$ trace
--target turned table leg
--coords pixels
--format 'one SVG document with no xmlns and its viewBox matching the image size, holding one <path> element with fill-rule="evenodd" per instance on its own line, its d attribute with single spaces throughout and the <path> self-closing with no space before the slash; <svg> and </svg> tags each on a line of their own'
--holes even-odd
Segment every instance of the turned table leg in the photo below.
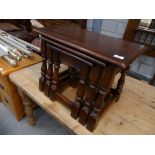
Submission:
<svg viewBox="0 0 155 155">
<path fill-rule="evenodd" d="M 150 83 L 148 84 L 153 85 L 155 81 L 155 72 L 153 76 L 153 77 L 150 82 Z"/>
<path fill-rule="evenodd" d="M 55 53 L 53 52 L 54 67 L 54 70 L 52 78 L 52 84 L 50 88 L 49 96 L 52 101 L 55 101 L 55 95 L 58 87 L 59 79 L 59 70 L 60 66 L 59 53 Z"/>
<path fill-rule="evenodd" d="M 39 89 L 40 91 L 44 91 L 44 86 L 46 79 L 47 64 L 46 63 L 46 48 L 45 41 L 42 40 L 41 42 L 42 56 L 43 57 L 41 69 L 41 76 L 39 80 Z"/>
<path fill-rule="evenodd" d="M 79 115 L 80 110 L 82 103 L 85 92 L 86 79 L 89 72 L 89 67 L 85 66 L 85 67 L 83 66 L 80 70 L 80 77 L 79 81 L 78 88 L 75 100 L 72 107 L 71 112 L 71 116 L 76 119 Z"/>
<path fill-rule="evenodd" d="M 96 92 L 95 94 L 97 80 L 98 80 L 101 70 L 101 67 L 97 66 L 95 66 L 91 69 L 89 77 L 89 88 L 87 93 L 86 98 L 84 102 L 84 104 L 80 112 L 79 122 L 84 125 L 86 123 L 87 119 L 92 107 L 93 101 L 94 103 Z"/>
<path fill-rule="evenodd" d="M 117 96 L 116 101 L 116 103 L 119 99 L 124 85 L 125 81 L 125 79 L 128 69 L 127 70 L 123 70 L 121 73 L 121 75 L 118 81 L 117 86 L 115 90 L 115 95 Z"/>
<path fill-rule="evenodd" d="M 30 97 L 27 97 L 24 93 L 19 90 L 19 92 L 22 98 L 25 111 L 25 113 L 27 116 L 28 117 L 28 121 L 29 125 L 34 126 L 35 124 L 35 118 L 33 112 L 33 102 L 28 98 Z"/>
<path fill-rule="evenodd" d="M 47 55 L 47 61 L 48 67 L 46 75 L 46 80 L 44 88 L 44 94 L 47 96 L 49 96 L 50 87 L 52 83 L 53 68 L 52 57 L 52 52 L 50 48 L 48 46 L 46 51 Z"/>
<path fill-rule="evenodd" d="M 76 69 L 72 67 L 71 66 L 69 70 L 70 78 L 71 83 L 69 84 L 73 87 L 76 87 L 77 85 L 77 74 L 78 74 Z"/>
<path fill-rule="evenodd" d="M 109 92 L 111 88 L 112 82 L 114 81 L 115 73 L 116 75 L 115 70 L 115 68 L 113 66 L 109 65 L 110 66 L 106 66 L 103 70 L 98 84 L 99 85 L 99 89 L 98 96 L 96 100 L 95 104 L 92 111 L 88 117 L 87 126 L 86 126 L 88 130 L 93 131 L 96 125 L 97 121 L 98 118 L 101 110 L 105 103 L 104 101 L 106 96 Z"/>
</svg>

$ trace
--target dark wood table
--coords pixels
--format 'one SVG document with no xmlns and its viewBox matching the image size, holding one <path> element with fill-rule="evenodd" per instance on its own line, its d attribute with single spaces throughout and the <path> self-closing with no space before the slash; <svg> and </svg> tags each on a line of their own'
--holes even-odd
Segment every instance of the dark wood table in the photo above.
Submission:
<svg viewBox="0 0 155 155">
<path fill-rule="evenodd" d="M 40 34 L 41 42 L 41 49 L 43 60 L 42 62 L 41 75 L 39 83 L 39 87 L 41 91 L 44 91 L 45 95 L 50 97 L 52 101 L 59 100 L 63 102 L 68 105 L 71 109 L 71 116 L 75 119 L 79 117 L 79 122 L 84 125 L 86 124 L 87 129 L 93 131 L 100 115 L 110 103 L 114 100 L 118 100 L 122 90 L 125 80 L 125 76 L 128 69 L 130 65 L 139 55 L 145 51 L 144 46 L 114 38 L 103 35 L 93 32 L 85 30 L 73 25 L 64 25 L 59 26 L 54 26 L 49 28 L 45 28 L 37 29 L 35 30 Z M 61 83 L 68 80 L 70 84 L 77 80 L 78 78 L 78 87 L 74 102 L 72 102 L 62 95 L 61 90 Z M 69 70 L 64 73 L 60 75 L 59 72 L 60 64 L 63 63 L 69 66 Z M 115 75 L 120 72 L 121 74 L 120 78 L 116 87 L 112 89 L 112 84 L 114 80 Z"/>
</svg>

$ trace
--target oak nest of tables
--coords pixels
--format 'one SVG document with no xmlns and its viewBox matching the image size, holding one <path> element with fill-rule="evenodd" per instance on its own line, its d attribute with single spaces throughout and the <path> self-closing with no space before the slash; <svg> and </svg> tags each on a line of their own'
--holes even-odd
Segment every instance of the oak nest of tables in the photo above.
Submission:
<svg viewBox="0 0 155 155">
<path fill-rule="evenodd" d="M 53 101 L 58 100 L 66 104 L 71 110 L 71 116 L 76 119 L 89 130 L 93 131 L 95 128 L 100 116 L 107 107 L 114 101 L 118 101 L 125 81 L 125 77 L 131 63 L 141 54 L 145 52 L 145 46 L 137 44 L 110 37 L 90 31 L 80 28 L 74 25 L 59 25 L 54 27 L 36 29 L 36 32 L 39 33 L 41 40 L 41 51 L 43 59 L 42 63 L 41 72 L 41 76 L 39 82 L 39 89 L 47 96 Z M 71 101 L 63 95 L 61 89 L 65 84 L 71 85 L 75 88 L 77 85 L 77 92 L 74 97 L 74 101 Z M 119 73 L 121 73 L 117 86 L 113 88 L 112 86 L 115 76 Z M 60 64 L 64 64 L 68 66 L 68 70 L 62 73 L 59 72 Z"/>
</svg>

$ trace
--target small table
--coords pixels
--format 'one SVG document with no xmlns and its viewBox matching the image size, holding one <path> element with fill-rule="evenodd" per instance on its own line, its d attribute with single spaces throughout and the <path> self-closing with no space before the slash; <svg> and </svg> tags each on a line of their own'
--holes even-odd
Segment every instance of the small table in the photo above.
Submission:
<svg viewBox="0 0 155 155">
<path fill-rule="evenodd" d="M 65 25 L 63 26 L 55 26 L 48 28 L 43 28 L 35 30 L 40 34 L 41 42 L 41 50 L 43 58 L 42 67 L 42 71 L 40 81 L 40 90 L 44 91 L 45 95 L 49 96 L 52 101 L 57 100 L 63 101 L 63 102 L 68 104 L 71 109 L 71 114 L 74 119 L 79 118 L 79 122 L 84 125 L 87 124 L 86 127 L 92 132 L 96 126 L 99 117 L 105 109 L 113 100 L 118 100 L 122 90 L 125 81 L 125 77 L 126 73 L 134 59 L 144 52 L 144 46 L 114 38 L 103 35 L 93 32 L 85 30 L 73 25 Z M 70 67 L 75 68 L 78 74 L 79 74 L 78 78 L 79 80 L 77 93 L 75 97 L 75 101 L 72 102 L 63 96 L 60 90 L 60 84 L 61 86 L 60 78 L 59 69 L 62 62 Z M 117 73 L 121 72 L 121 76 L 116 87 L 117 88 L 112 88 L 112 84 Z"/>
</svg>

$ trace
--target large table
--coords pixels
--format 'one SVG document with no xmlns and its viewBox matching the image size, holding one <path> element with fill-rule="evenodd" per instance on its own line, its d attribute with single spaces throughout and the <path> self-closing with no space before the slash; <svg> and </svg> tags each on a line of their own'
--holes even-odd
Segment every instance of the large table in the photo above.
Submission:
<svg viewBox="0 0 155 155">
<path fill-rule="evenodd" d="M 79 122 L 84 125 L 86 124 L 87 130 L 93 131 L 98 121 L 99 117 L 102 113 L 110 104 L 113 100 L 118 101 L 125 81 L 125 75 L 129 68 L 131 63 L 141 54 L 145 51 L 145 47 L 137 44 L 110 37 L 93 32 L 82 29 L 76 26 L 70 25 L 62 25 L 60 26 L 55 26 L 48 28 L 37 29 L 36 31 L 40 34 L 41 42 L 41 50 L 43 58 L 44 58 L 42 63 L 41 74 L 39 85 L 40 90 L 44 92 L 46 96 L 49 96 L 52 101 L 57 100 L 61 101 L 68 105 L 71 109 L 71 115 L 74 119 L 79 118 Z M 62 95 L 61 88 L 61 79 L 65 79 L 59 74 L 60 63 L 61 64 L 63 63 L 71 69 L 66 73 L 66 77 L 70 78 L 70 82 L 77 81 L 74 79 L 78 79 L 78 89 L 73 102 L 67 98 Z M 112 89 L 112 84 L 117 73 L 121 73 L 121 76 L 116 87 Z"/>
<path fill-rule="evenodd" d="M 40 71 L 41 67 L 41 63 L 34 65 L 14 72 L 9 75 L 10 79 L 25 96 L 23 99 L 23 103 L 25 106 L 26 113 L 30 124 L 31 125 L 33 119 L 33 126 L 35 121 L 34 119 L 35 115 L 35 109 L 32 108 L 33 101 L 47 112 L 59 122 L 76 134 L 101 134 L 99 135 L 106 134 L 113 134 L 111 135 L 119 134 L 123 134 L 127 135 L 129 134 L 133 135 L 133 134 L 137 135 L 141 134 L 146 135 L 155 134 L 155 87 L 151 86 L 148 84 L 128 76 L 126 76 L 126 82 L 124 86 L 124 91 L 123 91 L 120 99 L 117 103 L 113 104 L 101 115 L 100 120 L 97 126 L 93 132 L 88 131 L 87 129 L 76 120 L 70 116 L 71 112 L 69 108 L 57 100 L 53 102 L 39 90 L 39 78 L 41 73 Z M 63 95 L 67 97 L 71 100 L 73 100 L 77 89 L 69 86 L 64 90 Z M 115 79 L 114 85 L 117 84 L 118 75 Z M 37 120 L 40 118 L 36 118 L 36 124 L 37 124 Z M 46 121 L 43 123 L 46 124 Z"/>
</svg>

